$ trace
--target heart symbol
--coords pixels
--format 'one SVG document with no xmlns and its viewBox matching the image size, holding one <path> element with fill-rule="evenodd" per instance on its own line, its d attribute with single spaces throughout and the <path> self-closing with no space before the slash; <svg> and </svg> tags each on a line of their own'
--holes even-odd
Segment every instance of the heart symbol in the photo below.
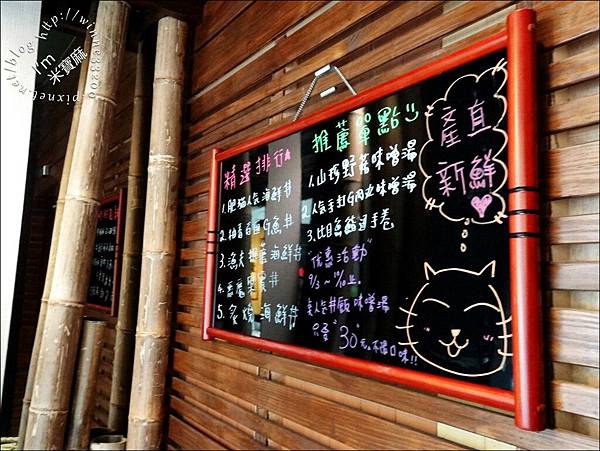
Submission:
<svg viewBox="0 0 600 451">
<path fill-rule="evenodd" d="M 487 208 L 492 202 L 492 197 L 489 193 L 480 198 L 475 195 L 471 200 L 471 206 L 476 210 L 479 215 L 479 218 L 484 218 L 485 212 Z"/>
</svg>

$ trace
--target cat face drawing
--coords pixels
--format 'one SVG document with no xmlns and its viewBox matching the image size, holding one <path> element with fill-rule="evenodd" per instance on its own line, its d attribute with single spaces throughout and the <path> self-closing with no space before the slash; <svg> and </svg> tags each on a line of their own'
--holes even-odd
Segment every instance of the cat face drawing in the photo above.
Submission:
<svg viewBox="0 0 600 451">
<path fill-rule="evenodd" d="M 512 317 L 507 318 L 498 294 L 491 283 L 495 275 L 495 260 L 477 272 L 459 268 L 448 268 L 435 271 L 428 263 L 424 264 L 426 282 L 415 297 L 409 310 L 399 308 L 407 315 L 405 324 L 395 327 L 406 333 L 406 338 L 399 341 L 400 345 L 408 345 L 418 357 L 436 368 L 455 375 L 467 377 L 477 377 L 486 376 L 502 370 L 508 357 L 512 355 L 508 352 L 509 340 L 512 336 L 509 326 Z"/>
</svg>

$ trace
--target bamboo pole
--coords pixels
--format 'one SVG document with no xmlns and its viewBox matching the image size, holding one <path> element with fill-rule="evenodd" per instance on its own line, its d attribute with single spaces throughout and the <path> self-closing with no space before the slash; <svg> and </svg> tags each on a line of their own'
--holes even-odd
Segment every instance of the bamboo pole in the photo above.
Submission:
<svg viewBox="0 0 600 451">
<path fill-rule="evenodd" d="M 115 100 L 124 46 L 126 25 L 129 7 L 125 2 L 99 2 L 96 25 L 100 48 L 99 62 L 89 67 L 70 173 L 57 246 L 55 265 L 57 269 L 53 274 L 34 384 L 24 445 L 25 449 L 62 449 L 81 322 L 81 317 L 88 286 L 96 223 L 110 128 L 115 107 Z"/>
<path fill-rule="evenodd" d="M 56 250 L 63 213 L 66 193 L 76 137 L 78 128 L 83 94 L 85 87 L 89 58 L 85 58 L 81 64 L 77 92 L 77 99 L 74 106 L 68 141 L 63 164 L 61 179 L 57 201 L 46 275 L 34 341 L 32 349 L 24 397 L 23 398 L 18 437 L 17 449 L 23 449 L 34 380 L 37 367 L 40 345 L 42 337 L 47 307 L 47 301 L 50 293 L 51 283 L 55 266 Z M 87 34 L 84 46 L 84 52 L 89 56 L 92 38 Z"/>
<path fill-rule="evenodd" d="M 105 321 L 89 320 L 84 320 L 80 344 L 77 368 L 73 393 L 73 400 L 70 413 L 66 444 L 66 450 L 79 450 L 88 449 L 89 444 L 91 420 L 95 405 L 94 401 L 99 364 L 104 341 Z"/>
<path fill-rule="evenodd" d="M 154 44 L 149 38 L 138 43 L 135 91 L 133 103 L 132 133 L 129 166 L 127 199 L 122 272 L 118 316 L 115 341 L 111 390 L 108 423 L 108 427 L 121 434 L 126 434 L 135 342 L 135 327 L 139 297 L 141 259 L 148 156 L 152 85 L 152 69 Z"/>
<path fill-rule="evenodd" d="M 168 360 L 172 287 L 172 276 L 176 245 L 175 241 L 180 147 L 181 141 L 181 111 L 187 24 L 171 17 L 166 17 L 159 20 L 155 65 L 147 193 L 143 245 L 139 308 L 137 321 L 135 354 L 129 415 L 127 449 L 159 449 L 161 444 L 165 382 Z"/>
</svg>

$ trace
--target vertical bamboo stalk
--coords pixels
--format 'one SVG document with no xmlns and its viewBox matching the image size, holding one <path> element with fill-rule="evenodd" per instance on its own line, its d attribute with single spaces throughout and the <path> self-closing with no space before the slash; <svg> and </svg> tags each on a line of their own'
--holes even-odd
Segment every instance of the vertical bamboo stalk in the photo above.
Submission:
<svg viewBox="0 0 600 451">
<path fill-rule="evenodd" d="M 23 449 L 34 380 L 38 362 L 39 350 L 46 316 L 47 302 L 50 293 L 51 283 L 55 266 L 56 250 L 64 208 L 64 204 L 74 148 L 80 117 L 82 99 L 85 87 L 89 61 L 89 57 L 81 63 L 77 92 L 77 99 L 74 106 L 68 141 L 63 164 L 61 179 L 56 206 L 55 215 L 48 261 L 47 269 L 36 330 L 30 361 L 25 391 L 23 399 L 18 438 L 17 449 Z M 84 52 L 89 56 L 92 38 L 87 34 L 84 46 Z"/>
<path fill-rule="evenodd" d="M 79 126 L 76 138 L 56 253 L 55 268 L 52 279 L 31 402 L 24 446 L 28 449 L 62 449 L 81 322 L 81 316 L 88 286 L 96 223 L 110 128 L 115 107 L 115 100 L 124 46 L 125 32 L 129 7 L 125 2 L 99 2 L 96 26 L 100 47 L 99 62 L 90 64 L 81 110 Z"/>
<path fill-rule="evenodd" d="M 148 176 L 139 305 L 136 334 L 136 344 L 129 415 L 127 449 L 159 449 L 161 443 L 165 382 L 168 360 L 172 287 L 172 274 L 175 256 L 175 240 L 180 146 L 181 142 L 181 110 L 187 25 L 183 22 L 170 17 L 159 20 L 156 51 Z"/>
<path fill-rule="evenodd" d="M 116 328 L 108 427 L 119 433 L 126 434 L 135 341 L 135 328 L 139 298 L 141 259 L 148 156 L 152 85 L 152 69 L 154 44 L 149 38 L 139 42 L 137 57 L 135 91 L 133 103 L 132 133 L 129 166 L 125 232 L 118 317 Z"/>
<path fill-rule="evenodd" d="M 83 323 L 82 336 L 80 344 L 76 376 L 66 442 L 66 449 L 73 450 L 79 450 L 88 449 L 89 443 L 92 412 L 95 406 L 94 401 L 98 371 L 104 339 L 105 321 L 85 320 Z"/>
</svg>

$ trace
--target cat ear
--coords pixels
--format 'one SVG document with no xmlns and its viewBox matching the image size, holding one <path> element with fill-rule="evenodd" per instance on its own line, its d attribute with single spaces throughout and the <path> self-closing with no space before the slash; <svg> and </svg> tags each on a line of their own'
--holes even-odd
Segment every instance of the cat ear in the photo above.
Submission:
<svg viewBox="0 0 600 451">
<path fill-rule="evenodd" d="M 495 272 L 496 262 L 497 261 L 493 260 L 484 267 L 482 269 L 478 274 L 478 275 L 483 276 L 485 276 L 489 278 L 494 278 L 495 276 Z"/>
<path fill-rule="evenodd" d="M 435 275 L 437 274 L 437 270 L 436 272 L 426 261 L 424 264 L 424 270 L 426 279 L 429 280 Z"/>
</svg>

